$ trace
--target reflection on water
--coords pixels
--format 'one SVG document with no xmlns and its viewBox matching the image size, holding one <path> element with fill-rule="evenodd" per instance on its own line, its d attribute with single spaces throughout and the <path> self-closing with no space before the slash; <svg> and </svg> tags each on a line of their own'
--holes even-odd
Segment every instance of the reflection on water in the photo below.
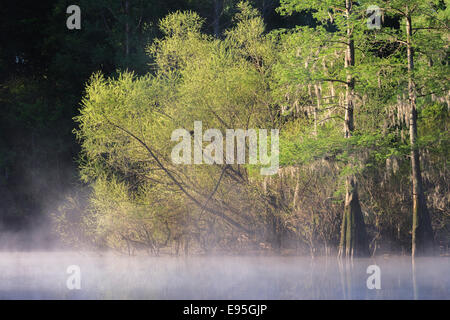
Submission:
<svg viewBox="0 0 450 320">
<path fill-rule="evenodd" d="M 7 299 L 450 299 L 450 258 L 441 257 L 416 259 L 413 266 L 410 257 L 380 257 L 369 259 L 356 259 L 352 261 L 339 261 L 333 258 L 277 257 L 200 257 L 192 258 L 154 257 L 127 257 L 110 254 L 101 256 L 93 253 L 26 253 L 22 252 L 8 253 L 2 252 L 0 256 L 0 299 Z M 69 276 L 66 272 L 69 265 L 79 265 L 81 272 L 81 290 L 69 290 L 65 284 Z M 381 272 L 381 289 L 368 289 L 366 283 L 369 276 L 366 272 L 368 265 L 379 265 Z"/>
</svg>

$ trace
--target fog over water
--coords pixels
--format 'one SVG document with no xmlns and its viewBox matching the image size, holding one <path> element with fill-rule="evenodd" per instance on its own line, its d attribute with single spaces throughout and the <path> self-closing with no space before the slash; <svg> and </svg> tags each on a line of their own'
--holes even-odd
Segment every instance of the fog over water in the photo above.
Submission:
<svg viewBox="0 0 450 320">
<path fill-rule="evenodd" d="M 85 252 L 0 252 L 0 299 L 7 299 L 450 299 L 450 257 L 416 258 L 414 265 L 414 273 L 410 257 L 379 257 L 368 259 L 355 259 L 351 262 L 339 261 L 333 257 L 321 257 L 313 259 L 306 257 L 270 257 L 264 256 L 244 257 L 240 256 L 224 257 L 159 257 L 137 256 L 133 257 Z M 366 273 L 368 265 L 379 265 L 381 272 L 381 289 L 368 290 L 366 282 L 370 274 Z M 67 268 L 73 264 L 80 267 L 81 289 L 69 290 L 66 283 L 71 274 L 67 273 Z"/>
</svg>

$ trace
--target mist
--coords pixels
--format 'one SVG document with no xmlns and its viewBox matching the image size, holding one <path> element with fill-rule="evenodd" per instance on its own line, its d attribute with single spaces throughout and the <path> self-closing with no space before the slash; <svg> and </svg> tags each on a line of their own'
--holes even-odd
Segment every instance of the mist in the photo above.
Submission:
<svg viewBox="0 0 450 320">
<path fill-rule="evenodd" d="M 112 253 L 78 252 L 4 252 L 0 253 L 0 299 L 287 299 L 448 299 L 450 287 L 450 259 L 445 257 L 437 258 L 415 258 L 414 269 L 410 257 L 378 257 L 374 259 L 355 259 L 351 261 L 339 260 L 333 257 L 310 258 L 306 257 L 229 256 L 189 257 L 171 257 L 125 256 Z M 368 289 L 367 282 L 368 277 L 367 268 L 371 265 L 377 265 L 380 269 L 380 289 Z M 70 285 L 74 273 L 69 266 L 79 266 L 79 289 Z"/>
</svg>

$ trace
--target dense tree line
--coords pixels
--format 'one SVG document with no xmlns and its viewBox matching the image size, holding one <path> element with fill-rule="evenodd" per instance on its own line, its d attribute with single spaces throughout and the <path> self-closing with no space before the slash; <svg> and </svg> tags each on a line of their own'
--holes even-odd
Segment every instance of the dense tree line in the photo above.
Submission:
<svg viewBox="0 0 450 320">
<path fill-rule="evenodd" d="M 19 143 L 3 138 L 2 164 L 6 185 L 13 197 L 26 196 L 32 208 L 44 205 L 42 198 L 56 200 L 68 190 L 69 196 L 57 210 L 42 209 L 50 213 L 57 235 L 71 245 L 111 248 L 130 253 L 143 249 L 153 254 L 267 251 L 317 254 L 337 253 L 343 256 L 363 256 L 383 252 L 422 254 L 449 250 L 448 125 L 449 99 L 448 70 L 448 1 L 303 1 L 297 0 L 241 2 L 229 0 L 152 2 L 117 1 L 80 2 L 84 11 L 83 32 L 77 35 L 50 23 L 42 36 L 47 40 L 19 51 L 19 45 L 1 51 L 4 61 L 14 53 L 16 60 L 2 79 L 2 98 L 8 118 L 15 117 L 11 131 L 1 124 L 7 138 L 16 129 Z M 194 121 L 202 121 L 203 129 L 280 129 L 280 169 L 275 176 L 260 176 L 258 164 L 175 165 L 171 158 L 171 133 L 180 127 L 193 132 Z M 367 6 L 379 5 L 384 21 L 380 30 L 367 28 Z M 78 160 L 82 184 L 75 188 L 74 165 L 65 171 L 61 167 L 79 152 L 76 141 L 82 146 Z M 68 2 L 48 3 L 47 19 L 63 16 Z M 9 205 L 2 217 L 16 216 L 12 209 L 25 212 L 23 206 Z M 28 181 L 36 172 L 46 177 Z"/>
<path fill-rule="evenodd" d="M 72 118 L 77 115 L 85 85 L 92 73 L 100 71 L 106 76 L 116 76 L 119 70 L 133 70 L 137 75 L 151 71 L 149 65 L 152 61 L 145 51 L 146 45 L 161 34 L 157 22 L 170 12 L 178 10 L 197 10 L 205 18 L 204 31 L 212 34 L 215 28 L 221 30 L 231 23 L 231 17 L 235 10 L 235 2 L 222 0 L 216 1 L 219 6 L 215 8 L 210 1 L 193 0 L 117 1 L 75 1 L 56 0 L 32 1 L 22 0 L 18 1 L 6 1 L 1 5 L 0 38 L 0 102 L 2 114 L 0 121 L 0 190 L 2 205 L 0 211 L 0 234 L 27 231 L 39 225 L 47 226 L 46 212 L 51 211 L 79 181 L 77 164 L 80 148 L 72 132 L 75 126 Z M 297 18 L 282 19 L 275 13 L 276 1 L 254 1 L 266 14 L 269 25 L 276 27 L 296 23 Z M 81 30 L 68 30 L 66 26 L 67 6 L 77 4 L 81 9 Z M 24 244 L 32 244 L 30 240 L 24 239 Z"/>
</svg>

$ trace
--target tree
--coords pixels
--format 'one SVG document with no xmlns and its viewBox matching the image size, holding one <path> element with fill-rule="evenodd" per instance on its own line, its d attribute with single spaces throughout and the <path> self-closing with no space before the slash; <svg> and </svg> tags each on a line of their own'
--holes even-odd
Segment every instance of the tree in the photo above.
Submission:
<svg viewBox="0 0 450 320">
<path fill-rule="evenodd" d="M 170 144 L 163 142 L 169 140 L 172 132 L 180 127 L 191 130 L 195 121 L 202 121 L 203 129 L 216 128 L 222 131 L 232 128 L 266 127 L 270 119 L 266 112 L 268 96 L 265 69 L 271 62 L 271 42 L 262 35 L 264 28 L 261 20 L 250 7 L 243 6 L 236 27 L 227 31 L 225 40 L 218 40 L 201 32 L 202 20 L 197 14 L 190 12 L 176 12 L 161 20 L 160 25 L 165 37 L 154 42 L 148 51 L 153 55 L 157 65 L 156 74 L 137 77 L 129 73 L 123 73 L 116 79 L 95 75 L 88 85 L 81 112 L 77 120 L 80 125 L 77 135 L 82 143 L 84 159 L 82 169 L 83 177 L 94 186 L 96 199 L 94 211 L 99 218 L 98 225 L 108 229 L 109 237 L 114 243 L 124 237 L 130 242 L 143 242 L 142 236 L 136 232 L 123 230 L 135 230 L 129 213 L 135 211 L 140 213 L 145 221 L 156 214 L 169 224 L 167 229 L 172 231 L 168 241 L 172 244 L 177 237 L 172 230 L 178 230 L 184 240 L 186 253 L 194 238 L 199 246 L 207 247 L 207 241 L 220 241 L 219 235 L 227 239 L 234 235 L 228 229 L 251 236 L 255 234 L 255 222 L 257 210 L 262 210 L 264 203 L 260 197 L 253 197 L 256 193 L 250 182 L 249 169 L 241 165 L 221 164 L 197 166 L 182 166 L 172 163 Z M 125 210 L 113 210 L 108 204 L 112 199 L 100 201 L 108 188 L 114 197 L 128 204 Z M 182 218 L 171 224 L 174 211 Z M 162 198 L 166 204 L 162 207 L 157 205 Z M 219 234 L 213 234 L 218 227 L 222 227 Z"/>
<path fill-rule="evenodd" d="M 313 16 L 325 25 L 320 35 L 323 43 L 319 49 L 319 55 L 329 55 L 330 47 L 334 47 L 335 53 L 341 56 L 344 61 L 345 78 L 331 78 L 321 77 L 321 73 L 314 73 L 315 81 L 324 82 L 335 82 L 345 84 L 345 95 L 344 138 L 352 138 L 355 126 L 354 119 L 355 97 L 355 78 L 354 71 L 356 62 L 355 53 L 355 38 L 360 39 L 363 35 L 360 21 L 363 16 L 360 11 L 360 7 L 355 8 L 354 2 L 347 0 L 341 4 L 337 4 L 333 1 L 307 1 L 287 0 L 281 2 L 281 10 L 288 13 L 295 11 L 314 10 Z M 339 254 L 341 256 L 365 256 L 369 255 L 366 230 L 358 194 L 356 176 L 350 171 L 345 181 L 346 186 L 344 212 L 342 218 L 341 236 Z M 333 26 L 326 26 L 329 20 Z M 316 98 L 320 101 L 320 96 L 316 93 Z M 338 47 L 344 45 L 344 50 Z M 325 47 L 324 51 L 321 47 Z"/>
<path fill-rule="evenodd" d="M 409 112 L 409 134 L 412 188 L 412 256 L 427 254 L 433 251 L 434 239 L 430 216 L 425 197 L 420 161 L 420 148 L 418 142 L 418 114 L 417 110 L 418 90 L 421 98 L 433 95 L 440 95 L 448 93 L 448 81 L 442 72 L 448 68 L 440 66 L 437 70 L 433 65 L 440 62 L 445 46 L 445 35 L 448 31 L 448 3 L 444 4 L 444 1 L 433 1 L 424 3 L 423 1 L 381 1 L 379 4 L 387 14 L 401 17 L 405 25 L 398 36 L 392 29 L 386 33 L 388 39 L 406 46 L 405 63 L 407 67 L 407 84 Z"/>
</svg>

